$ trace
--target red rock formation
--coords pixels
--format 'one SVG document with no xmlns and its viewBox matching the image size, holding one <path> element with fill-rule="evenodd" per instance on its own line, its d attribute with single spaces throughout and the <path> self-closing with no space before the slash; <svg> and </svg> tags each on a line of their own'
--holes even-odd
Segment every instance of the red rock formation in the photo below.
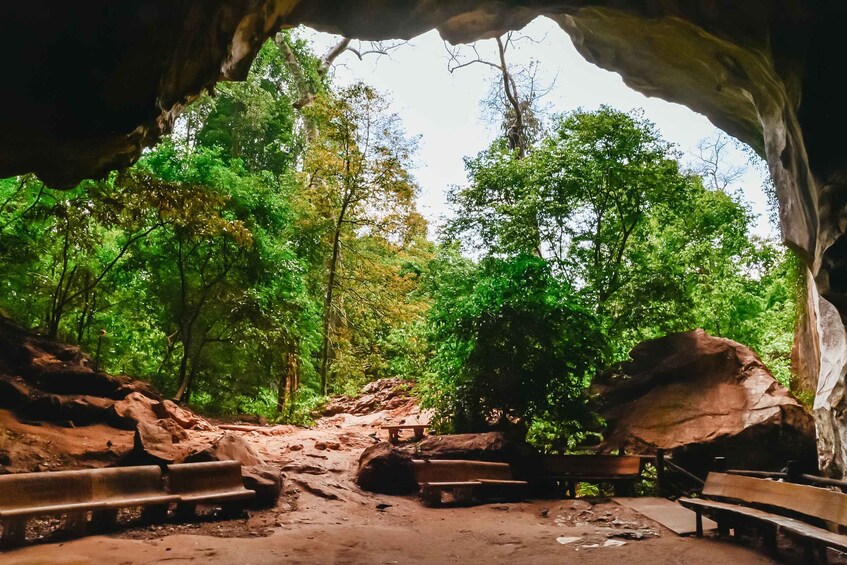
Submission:
<svg viewBox="0 0 847 565">
<path fill-rule="evenodd" d="M 752 350 L 731 340 L 714 337 L 699 329 L 691 332 L 673 334 L 639 344 L 630 353 L 632 360 L 621 365 L 620 370 L 598 377 L 591 389 L 604 403 L 601 415 L 609 422 L 603 447 L 605 451 L 622 448 L 631 453 L 652 453 L 658 448 L 673 450 L 675 458 L 694 469 L 706 470 L 715 456 L 726 456 L 731 467 L 746 468 L 780 469 L 790 458 L 814 462 L 815 446 L 814 424 L 811 416 L 786 388 L 776 381 Z"/>
</svg>

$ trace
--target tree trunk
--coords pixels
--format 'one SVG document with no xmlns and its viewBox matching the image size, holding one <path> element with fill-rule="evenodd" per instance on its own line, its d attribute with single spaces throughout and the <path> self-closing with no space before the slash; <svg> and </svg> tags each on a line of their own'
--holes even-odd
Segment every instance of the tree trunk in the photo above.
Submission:
<svg viewBox="0 0 847 565">
<path fill-rule="evenodd" d="M 324 306 L 323 329 L 320 372 L 321 386 L 321 394 L 326 395 L 328 391 L 328 381 L 327 377 L 329 354 L 329 332 L 333 299 L 338 262 L 340 255 L 340 246 L 341 228 L 344 212 L 344 207 L 336 227 L 333 240 L 333 249 L 329 267 L 328 280 Z"/>
</svg>

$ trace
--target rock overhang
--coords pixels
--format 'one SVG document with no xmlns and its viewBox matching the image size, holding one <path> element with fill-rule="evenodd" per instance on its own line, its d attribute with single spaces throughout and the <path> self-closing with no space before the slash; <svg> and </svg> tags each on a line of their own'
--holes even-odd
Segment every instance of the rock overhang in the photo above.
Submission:
<svg viewBox="0 0 847 565">
<path fill-rule="evenodd" d="M 843 323 L 847 315 L 847 159 L 847 109 L 841 100 L 844 49 L 839 28 L 847 9 L 843 3 L 788 0 L 478 0 L 176 0 L 70 3 L 33 0 L 25 4 L 9 3 L 0 8 L 0 46 L 10 55 L 4 68 L 7 80 L 0 92 L 0 177 L 33 172 L 55 187 L 70 187 L 83 178 L 98 177 L 133 163 L 144 149 L 170 130 L 179 111 L 216 82 L 243 78 L 262 42 L 278 30 L 300 24 L 364 39 L 408 38 L 435 28 L 450 42 L 467 42 L 519 28 L 538 16 L 550 16 L 570 35 L 581 54 L 597 65 L 619 73 L 633 89 L 692 107 L 766 157 L 778 191 L 784 240 L 802 256 L 813 276 L 808 314 L 819 339 L 817 355 L 827 350 L 827 370 L 840 367 L 839 383 L 847 360 Z M 827 452 L 842 452 L 843 424 L 847 401 L 842 387 L 829 387 L 825 399 L 819 398 L 819 431 L 832 446 Z M 838 316 L 818 315 L 834 306 Z"/>
</svg>

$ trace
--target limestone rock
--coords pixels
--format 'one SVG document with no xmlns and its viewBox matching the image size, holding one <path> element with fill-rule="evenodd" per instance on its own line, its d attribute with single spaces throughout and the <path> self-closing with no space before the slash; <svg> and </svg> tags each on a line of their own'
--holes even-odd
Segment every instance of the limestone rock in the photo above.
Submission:
<svg viewBox="0 0 847 565">
<path fill-rule="evenodd" d="M 370 414 L 383 410 L 394 410 L 413 400 L 410 395 L 413 383 L 396 377 L 387 379 L 380 379 L 367 384 L 362 389 L 360 395 L 352 398 L 344 396 L 335 397 L 322 409 L 321 414 L 325 416 L 331 416 L 341 413 L 360 415 Z"/>
<path fill-rule="evenodd" d="M 186 462 L 197 462 L 212 461 L 235 460 L 242 464 L 242 466 L 264 466 L 265 463 L 253 445 L 251 444 L 240 435 L 232 433 L 226 433 L 216 440 L 209 446 L 191 453 L 186 459 Z"/>
<path fill-rule="evenodd" d="M 527 452 L 526 446 L 510 441 L 502 432 L 486 432 L 488 433 L 443 435 L 429 436 L 418 443 L 416 448 L 418 456 L 425 459 L 453 459 L 501 462 L 509 462 L 517 458 L 519 454 Z"/>
<path fill-rule="evenodd" d="M 699 329 L 694 331 L 674 334 L 641 343 L 630 352 L 631 361 L 622 364 L 619 371 L 610 372 L 596 379 L 591 391 L 603 401 L 601 413 L 608 423 L 603 448 L 607 451 L 623 448 L 629 453 L 652 453 L 658 448 L 672 450 L 675 461 L 692 470 L 707 472 L 715 456 L 725 456 L 732 468 L 779 470 L 790 459 L 799 459 L 814 463 L 815 441 L 812 417 L 787 389 L 773 378 L 757 356 L 748 348 L 731 340 L 714 337 Z"/>
<path fill-rule="evenodd" d="M 127 463 L 136 465 L 147 464 L 155 464 L 162 465 L 177 462 L 181 459 L 184 453 L 176 444 L 174 440 L 173 429 L 159 425 L 156 421 L 151 422 L 143 421 L 137 424 L 132 452 L 127 456 Z"/>
<path fill-rule="evenodd" d="M 173 421 L 184 429 L 207 431 L 212 430 L 212 426 L 205 420 L 191 412 L 180 407 L 170 400 L 164 400 L 157 403 L 152 406 L 153 412 L 161 419 L 169 419 Z"/>
<path fill-rule="evenodd" d="M 368 447 L 360 457 L 356 478 L 357 485 L 364 490 L 377 493 L 395 495 L 405 495 L 417 492 L 418 486 L 415 478 L 411 453 L 385 442 Z"/>
<path fill-rule="evenodd" d="M 38 421 L 61 422 L 69 422 L 76 426 L 105 421 L 115 401 L 99 397 L 83 395 L 54 395 L 40 395 L 27 401 L 20 406 L 19 412 L 28 419 Z"/>
<path fill-rule="evenodd" d="M 134 429 L 138 424 L 155 422 L 159 418 L 154 409 L 157 401 L 139 392 L 133 392 L 122 400 L 115 403 L 110 410 L 110 415 L 111 423 L 117 427 L 125 429 Z"/>
<path fill-rule="evenodd" d="M 280 469 L 274 466 L 260 465 L 255 466 L 242 466 L 242 474 L 245 488 L 256 492 L 256 496 L 251 501 L 250 505 L 254 508 L 271 508 L 275 507 L 282 490 L 282 479 Z"/>
</svg>

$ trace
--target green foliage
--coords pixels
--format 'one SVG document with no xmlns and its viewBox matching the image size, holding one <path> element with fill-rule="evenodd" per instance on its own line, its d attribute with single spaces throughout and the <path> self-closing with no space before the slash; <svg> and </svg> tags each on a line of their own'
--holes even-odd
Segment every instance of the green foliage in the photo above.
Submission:
<svg viewBox="0 0 847 565">
<path fill-rule="evenodd" d="M 627 114 L 607 107 L 559 116 L 548 136 L 538 134 L 524 155 L 500 140 L 466 162 L 469 185 L 452 189 L 448 197 L 455 211 L 440 247 L 426 240 L 427 224 L 415 207 L 418 187 L 410 171 L 417 140 L 408 137 L 385 97 L 363 83 L 336 90 L 305 41 L 286 31 L 263 46 L 245 82 L 219 84 L 215 96 L 202 96 L 176 124 L 173 135 L 145 154 L 134 167 L 65 191 L 51 190 L 32 176 L 0 180 L 0 308 L 21 323 L 101 353 L 101 367 L 151 380 L 166 393 L 213 414 L 253 413 L 271 420 L 308 424 L 328 391 L 354 394 L 366 381 L 393 376 L 416 379 L 425 405 L 434 409 L 439 430 L 479 431 L 494 425 L 521 435 L 546 452 L 568 452 L 594 438 L 603 426 L 587 405 L 585 391 L 596 371 L 623 357 L 637 341 L 697 326 L 752 346 L 786 385 L 790 378 L 790 351 L 802 267 L 789 252 L 748 235 L 751 213 L 739 196 L 705 187 L 701 178 L 680 168 L 676 151 L 638 111 Z"/>
<path fill-rule="evenodd" d="M 313 409 L 323 402 L 318 380 L 328 253 L 335 230 L 339 232 L 338 292 L 332 304 L 332 353 L 329 364 L 339 391 L 352 391 L 370 379 L 401 374 L 421 366 L 426 346 L 406 343 L 413 334 L 420 334 L 428 298 L 417 291 L 418 275 L 433 246 L 425 240 L 426 224 L 415 209 L 416 186 L 407 169 L 414 144 L 404 138 L 397 118 L 386 113 L 386 101 L 364 84 L 334 93 L 305 41 L 285 31 L 263 46 L 245 82 L 219 84 L 215 96 L 202 96 L 176 124 L 174 135 L 146 153 L 136 165 L 101 182 L 87 182 L 69 191 L 51 191 L 33 177 L 0 180 L 0 264 L 8 274 L 0 280 L 0 307 L 22 323 L 95 351 L 100 344 L 102 368 L 148 379 L 165 393 L 215 415 L 250 411 L 275 421 L 308 422 Z M 304 93 L 319 97 L 311 109 L 302 110 Z M 347 196 L 347 216 L 338 222 L 338 210 Z"/>
<path fill-rule="evenodd" d="M 439 266 L 439 285 L 430 317 L 435 355 L 423 388 L 425 404 L 436 408 L 439 427 L 459 431 L 482 431 L 492 419 L 504 427 L 517 427 L 525 432 L 539 420 L 554 422 L 560 430 L 579 430 L 592 420 L 583 393 L 595 369 L 603 343 L 596 319 L 567 283 L 557 280 L 544 260 L 526 255 L 507 260 L 485 259 L 479 266 L 461 265 L 449 271 L 449 258 Z"/>
<path fill-rule="evenodd" d="M 583 375 L 565 388 L 576 392 L 601 368 L 623 358 L 638 341 L 699 327 L 750 346 L 761 355 L 779 380 L 787 384 L 800 267 L 791 253 L 748 235 L 752 215 L 739 196 L 706 188 L 701 178 L 680 169 L 677 153 L 642 115 L 602 107 L 595 112 L 578 111 L 559 117 L 551 134 L 532 147 L 523 159 L 499 141 L 466 163 L 470 185 L 453 189 L 448 197 L 456 213 L 444 231 L 446 241 L 457 241 L 483 259 L 478 266 L 453 258 L 438 267 L 440 275 L 431 319 L 435 355 L 427 398 L 442 420 L 459 429 L 478 429 L 493 411 L 525 423 L 529 440 L 546 451 L 572 450 L 597 428 L 565 393 L 553 400 L 547 383 L 561 374 Z M 557 289 L 562 301 L 540 300 L 539 289 L 503 266 L 522 265 L 530 253 L 547 271 L 546 289 Z M 561 324 L 577 305 L 591 320 L 591 325 Z M 558 411 L 538 412 L 542 397 L 561 407 Z M 507 299 L 507 288 L 520 289 L 526 301 Z M 544 364 L 530 354 L 534 346 L 547 352 Z M 570 364 L 574 355 L 585 360 L 575 374 Z M 539 302 L 549 305 L 561 318 L 538 309 Z M 515 310 L 502 310 L 508 302 Z"/>
</svg>

